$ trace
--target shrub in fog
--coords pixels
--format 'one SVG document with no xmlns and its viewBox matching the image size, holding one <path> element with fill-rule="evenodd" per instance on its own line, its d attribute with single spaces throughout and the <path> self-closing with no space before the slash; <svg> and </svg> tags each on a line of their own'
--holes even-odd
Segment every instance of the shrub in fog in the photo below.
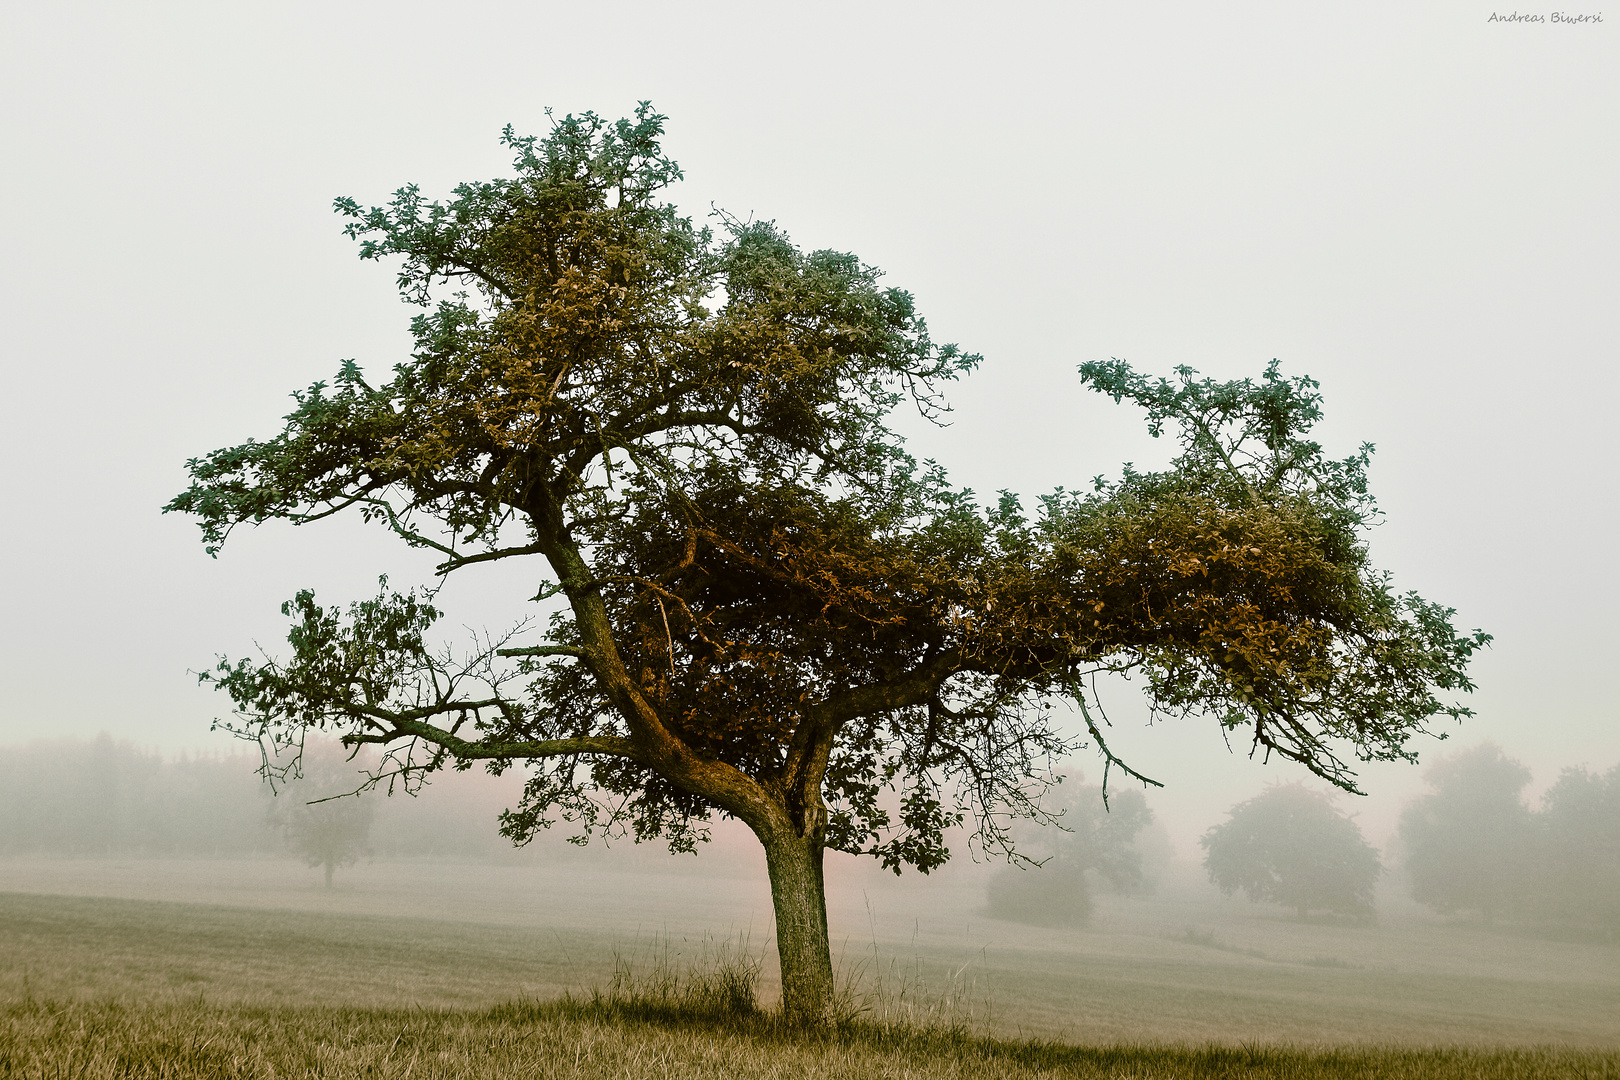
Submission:
<svg viewBox="0 0 1620 1080">
<path fill-rule="evenodd" d="M 1154 820 L 1140 790 L 1111 791 L 1105 807 L 1102 787 L 1065 784 L 1054 790 L 1056 823 L 1042 827 L 1029 822 L 1020 832 L 1017 847 L 1038 864 L 1012 864 L 1001 869 L 987 885 L 988 912 L 995 917 L 1038 926 L 1078 926 L 1087 923 L 1092 909 L 1092 891 L 1096 883 L 1123 893 L 1144 885 L 1143 858 L 1136 842 L 1138 834 Z"/>
<path fill-rule="evenodd" d="M 1373 888 L 1382 870 L 1376 850 L 1366 843 L 1356 823 L 1333 805 L 1331 796 L 1296 783 L 1270 787 L 1259 796 L 1232 807 L 1228 820 L 1209 829 L 1199 843 L 1206 850 L 1204 865 L 1212 882 L 1228 895 L 1241 890 L 1254 902 L 1267 901 L 1295 909 L 1303 920 L 1312 909 L 1365 918 L 1374 914 Z"/>
<path fill-rule="evenodd" d="M 1523 764 L 1506 756 L 1496 744 L 1488 743 L 1438 760 L 1424 775 L 1433 792 L 1410 805 L 1402 814 L 1399 831 L 1413 898 L 1443 913 L 1473 912 L 1489 920 L 1525 909 L 1533 889 L 1536 822 L 1520 796 L 1531 775 Z"/>
</svg>

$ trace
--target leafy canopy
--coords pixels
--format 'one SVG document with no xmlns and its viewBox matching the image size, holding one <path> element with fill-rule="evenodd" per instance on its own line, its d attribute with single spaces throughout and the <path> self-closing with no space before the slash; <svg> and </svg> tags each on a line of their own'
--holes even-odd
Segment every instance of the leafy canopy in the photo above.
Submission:
<svg viewBox="0 0 1620 1080">
<path fill-rule="evenodd" d="M 1252 901 L 1269 901 L 1297 909 L 1303 917 L 1310 909 L 1324 909 L 1338 914 L 1368 916 L 1373 912 L 1375 883 L 1383 871 L 1376 852 L 1364 839 L 1354 821 L 1334 808 L 1330 795 L 1295 784 L 1273 786 L 1258 796 L 1232 808 L 1227 821 L 1211 828 L 1200 841 L 1206 852 L 1204 863 L 1211 881 L 1228 894 L 1241 889 Z"/>
<path fill-rule="evenodd" d="M 337 200 L 362 257 L 396 263 L 401 296 L 415 305 L 413 354 L 377 386 L 352 361 L 299 395 L 281 433 L 191 460 L 192 484 L 166 508 L 197 515 L 210 553 L 241 523 L 309 522 L 350 510 L 439 557 L 439 575 L 499 559 L 533 564 L 539 599 L 559 601 L 538 644 L 527 620 L 458 652 L 433 641 L 434 595 L 389 590 L 342 611 L 301 592 L 283 610 L 294 619 L 290 657 L 224 662 L 203 677 L 233 696 L 239 733 L 287 746 L 313 727 L 393 749 L 378 779 L 484 760 L 496 772 L 522 761 L 533 771 L 503 830 L 520 842 L 561 816 L 582 830 L 626 827 L 689 849 L 713 809 L 740 817 L 765 836 L 782 813 L 829 846 L 928 869 L 946 858 L 945 830 L 971 814 L 992 846 L 1007 842 L 1005 811 L 1034 812 L 1049 761 L 1077 748 L 1051 712 L 1054 697 L 1075 701 L 1107 766 L 1147 779 L 1111 754 L 1087 679 L 1099 671 L 1141 671 L 1154 709 L 1205 714 L 1345 788 L 1354 784 L 1341 747 L 1364 759 L 1411 758 L 1406 742 L 1435 717 L 1467 714 L 1436 692 L 1470 689 L 1464 665 L 1488 637 L 1455 633 L 1449 610 L 1392 589 L 1369 564 L 1361 532 L 1376 514 L 1364 480 L 1370 448 L 1336 462 L 1306 437 L 1320 410 L 1316 383 L 1268 368 L 1261 380 L 1147 379 L 1119 360 L 1082 365 L 1086 385 L 1146 409 L 1151 433 L 1174 432 L 1183 450 L 1170 469 L 1041 497 L 1033 516 L 1009 493 L 988 508 L 906 453 L 885 419 L 902 405 L 938 417 L 941 386 L 976 368 L 980 357 L 933 342 L 908 293 L 879 285 L 879 272 L 848 253 L 799 250 L 774 224 L 719 216 L 717 231 L 696 226 L 661 197 L 680 172 L 659 145 L 664 119 L 643 104 L 632 121 L 566 116 L 543 139 L 504 133 L 515 175 L 457 187 L 445 203 L 404 187 L 382 208 Z"/>
</svg>

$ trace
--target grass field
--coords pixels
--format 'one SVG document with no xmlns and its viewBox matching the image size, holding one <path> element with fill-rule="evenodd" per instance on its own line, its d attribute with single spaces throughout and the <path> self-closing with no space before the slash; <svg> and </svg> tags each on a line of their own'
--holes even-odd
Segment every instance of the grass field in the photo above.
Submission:
<svg viewBox="0 0 1620 1080">
<path fill-rule="evenodd" d="M 818 1037 L 783 1033 L 766 1020 L 751 1022 L 617 1008 L 611 1003 L 564 1001 L 544 1004 L 518 1004 L 478 1011 L 235 1007 L 194 1004 L 131 1009 L 116 1005 L 16 1004 L 0 1008 L 0 1075 L 29 1080 L 60 1077 L 106 1080 L 115 1077 L 287 1077 L 624 1078 L 630 1080 L 683 1077 L 772 1078 L 1040 1078 L 1073 1077 L 1145 1080 L 1161 1078 L 1310 1078 L 1504 1080 L 1527 1078 L 1598 1080 L 1620 1076 L 1620 1053 L 1569 1048 L 1205 1047 L 1123 1045 L 1092 1047 L 974 1037 L 947 1030 L 900 1031 L 856 1026 Z"/>
<path fill-rule="evenodd" d="M 0 861 L 0 1076 L 619 1076 L 1037 1076 L 1620 1076 L 1620 949 L 1531 939 L 1396 911 L 1376 926 L 1300 922 L 1243 904 L 1172 894 L 1152 900 L 1105 899 L 1090 931 L 1035 930 L 978 916 L 979 887 L 969 874 L 916 887 L 875 877 L 835 879 L 830 898 L 835 933 L 843 929 L 841 965 L 866 1024 L 829 1043 L 786 1039 L 761 1018 L 698 1020 L 612 1010 L 590 995 L 619 976 L 676 971 L 747 957 L 763 968 L 762 997 L 772 998 L 768 903 L 755 879 L 619 873 L 608 867 L 359 866 L 330 893 L 282 862 Z"/>
</svg>

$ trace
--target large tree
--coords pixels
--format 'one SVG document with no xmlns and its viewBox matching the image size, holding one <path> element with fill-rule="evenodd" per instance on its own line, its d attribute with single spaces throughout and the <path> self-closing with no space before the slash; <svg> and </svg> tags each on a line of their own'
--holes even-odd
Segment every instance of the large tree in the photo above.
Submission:
<svg viewBox="0 0 1620 1080">
<path fill-rule="evenodd" d="M 1332 461 L 1305 435 L 1320 413 L 1315 383 L 1268 368 L 1261 380 L 1148 379 L 1118 360 L 1083 365 L 1087 385 L 1145 407 L 1152 432 L 1173 431 L 1182 450 L 1171 469 L 1044 496 L 1032 516 L 1009 494 L 988 509 L 904 452 L 885 419 L 902 405 L 938 416 L 940 386 L 974 369 L 980 358 L 933 342 L 908 293 L 880 286 L 878 272 L 848 253 L 800 251 L 771 223 L 719 217 L 718 236 L 679 215 L 662 194 L 681 173 L 660 147 L 663 119 L 644 105 L 631 121 L 567 116 L 542 139 L 505 133 L 516 175 L 460 186 L 442 203 L 404 187 L 382 208 L 337 201 L 364 258 L 391 261 L 414 317 L 415 351 L 379 383 L 352 363 L 300 394 L 281 434 L 191 460 L 192 485 L 167 506 L 199 517 L 210 553 L 240 524 L 357 514 L 440 558 L 440 575 L 495 561 L 525 560 L 554 611 L 543 643 L 506 631 L 461 656 L 432 639 L 433 595 L 389 590 L 343 610 L 297 594 L 287 657 L 224 662 L 206 677 L 234 698 L 241 733 L 295 746 L 312 726 L 393 750 L 379 777 L 475 763 L 531 770 L 523 799 L 504 816 L 503 832 L 520 843 L 561 817 L 581 831 L 621 827 L 689 849 L 715 811 L 744 821 L 764 845 L 774 897 L 785 1009 L 802 1020 L 825 1016 L 832 984 L 821 867 L 826 847 L 927 870 L 946 860 L 945 830 L 971 816 L 989 849 L 1005 847 L 1007 813 L 1032 810 L 1050 760 L 1076 748 L 1050 703 L 1068 697 L 1108 767 L 1141 776 L 1109 753 L 1085 679 L 1096 670 L 1138 670 L 1155 709 L 1199 713 L 1340 785 L 1354 784 L 1346 758 L 1409 758 L 1408 739 L 1434 717 L 1467 711 L 1436 693 L 1469 688 L 1464 665 L 1486 636 L 1456 634 L 1447 609 L 1392 590 L 1369 565 L 1360 531 L 1374 511 L 1364 481 L 1367 451 Z"/>
<path fill-rule="evenodd" d="M 1525 803 L 1521 794 L 1532 779 L 1530 769 L 1489 742 L 1435 761 L 1425 776 L 1434 791 L 1410 804 L 1401 815 L 1400 832 L 1413 898 L 1443 913 L 1475 912 L 1488 922 L 1503 918 L 1542 924 L 1560 931 L 1612 938 L 1620 931 L 1620 765 L 1602 775 L 1584 767 L 1567 768 L 1543 795 L 1539 812 Z"/>
<path fill-rule="evenodd" d="M 1314 909 L 1368 919 L 1374 912 L 1374 885 L 1383 871 L 1376 850 L 1367 844 L 1355 822 L 1334 807 L 1331 795 L 1297 783 L 1277 785 L 1229 810 L 1228 820 L 1210 828 L 1200 840 L 1210 881 L 1228 895 L 1241 889 L 1252 902 L 1267 901 L 1294 908 L 1302 920 Z"/>
<path fill-rule="evenodd" d="M 1432 792 L 1404 808 L 1398 828 L 1413 898 L 1444 913 L 1473 911 L 1488 921 L 1525 907 L 1533 888 L 1533 851 L 1537 842 L 1534 816 L 1521 797 L 1532 776 L 1528 768 L 1489 742 L 1435 761 L 1424 774 Z"/>
</svg>

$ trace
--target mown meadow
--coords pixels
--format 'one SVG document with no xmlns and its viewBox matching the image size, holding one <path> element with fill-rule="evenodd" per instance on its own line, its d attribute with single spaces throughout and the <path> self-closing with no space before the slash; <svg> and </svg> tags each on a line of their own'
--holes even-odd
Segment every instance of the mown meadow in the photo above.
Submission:
<svg viewBox="0 0 1620 1080">
<path fill-rule="evenodd" d="M 835 881 L 833 919 L 842 937 L 843 1025 L 813 1036 L 783 1030 L 774 1019 L 768 905 L 749 878 L 613 870 L 607 863 L 503 868 L 405 863 L 360 865 L 331 892 L 277 860 L 37 860 L 0 861 L 0 1076 L 751 1076 L 1421 1077 L 1620 1076 L 1620 949 L 1604 944 L 1553 941 L 1396 910 L 1376 924 L 1297 920 L 1264 908 L 1173 891 L 1148 899 L 1101 898 L 1097 921 L 1087 930 L 1044 930 L 985 919 L 978 879 L 966 874 L 912 887 L 873 877 Z"/>
</svg>

